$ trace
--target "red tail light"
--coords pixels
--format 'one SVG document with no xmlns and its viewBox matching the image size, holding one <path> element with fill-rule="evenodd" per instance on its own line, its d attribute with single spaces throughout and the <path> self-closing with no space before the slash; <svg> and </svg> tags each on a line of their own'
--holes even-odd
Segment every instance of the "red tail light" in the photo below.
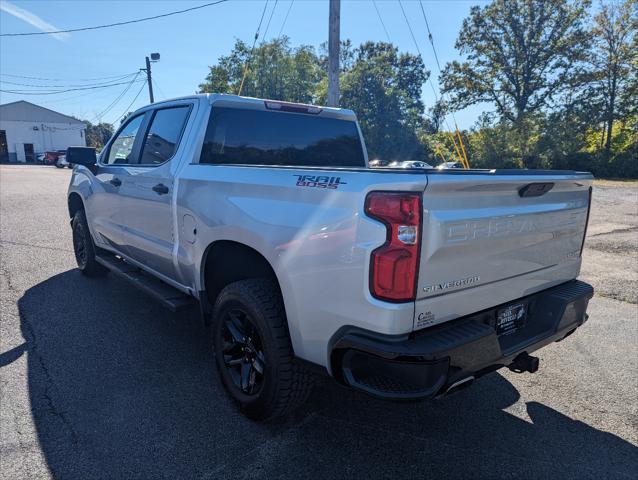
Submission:
<svg viewBox="0 0 638 480">
<path fill-rule="evenodd" d="M 371 192 L 366 196 L 365 211 L 367 215 L 382 222 L 386 225 L 387 233 L 386 241 L 383 245 L 372 252 L 371 259 L 370 288 L 372 295 L 380 299 L 395 302 L 414 301 L 416 294 L 416 285 L 419 260 L 421 225 L 421 195 L 416 193 Z"/>
</svg>

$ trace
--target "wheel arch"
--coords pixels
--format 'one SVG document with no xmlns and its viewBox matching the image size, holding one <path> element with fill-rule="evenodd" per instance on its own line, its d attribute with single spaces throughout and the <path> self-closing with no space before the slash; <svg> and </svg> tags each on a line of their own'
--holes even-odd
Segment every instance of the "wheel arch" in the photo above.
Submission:
<svg viewBox="0 0 638 480">
<path fill-rule="evenodd" d="M 283 299 L 283 292 L 281 284 L 273 267 L 266 257 L 257 250 L 243 243 L 230 240 L 217 240 L 208 245 L 202 257 L 200 272 L 201 297 L 212 307 L 218 295 L 225 286 L 234 282 L 251 278 L 270 278 L 274 280 Z"/>
<path fill-rule="evenodd" d="M 80 194 L 76 192 L 71 192 L 68 196 L 68 210 L 70 218 L 72 219 L 77 211 L 84 210 L 84 203 L 82 198 Z"/>
</svg>

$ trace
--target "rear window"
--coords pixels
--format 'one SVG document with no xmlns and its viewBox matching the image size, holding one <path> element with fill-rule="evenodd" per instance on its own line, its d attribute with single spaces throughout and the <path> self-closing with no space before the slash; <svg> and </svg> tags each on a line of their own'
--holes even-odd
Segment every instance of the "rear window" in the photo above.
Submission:
<svg viewBox="0 0 638 480">
<path fill-rule="evenodd" d="M 207 128 L 200 163 L 215 164 L 287 165 L 294 166 L 332 166 L 361 167 L 365 166 L 362 146 L 355 122 L 306 114 L 302 114 L 214 107 Z"/>
</svg>

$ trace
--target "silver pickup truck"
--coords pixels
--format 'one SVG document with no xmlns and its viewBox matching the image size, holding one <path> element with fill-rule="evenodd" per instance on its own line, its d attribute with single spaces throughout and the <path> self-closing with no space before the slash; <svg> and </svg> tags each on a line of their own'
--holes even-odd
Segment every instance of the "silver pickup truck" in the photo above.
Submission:
<svg viewBox="0 0 638 480">
<path fill-rule="evenodd" d="M 316 371 L 327 373 L 340 383 L 384 399 L 421 399 L 437 397 L 469 385 L 474 379 L 504 366 L 518 372 L 536 372 L 539 360 L 529 353 L 571 334 L 587 320 L 586 308 L 594 289 L 578 280 L 591 196 L 592 175 L 569 171 L 459 170 L 368 168 L 367 149 L 352 111 L 225 95 L 197 95 L 149 105 L 130 115 L 97 157 L 91 148 L 71 147 L 66 159 L 75 166 L 67 196 L 75 254 L 80 271 L 90 276 L 111 272 L 130 281 L 174 311 L 197 308 L 211 331 L 212 349 L 223 385 L 245 414 L 258 420 L 284 414 L 308 397 Z"/>
</svg>

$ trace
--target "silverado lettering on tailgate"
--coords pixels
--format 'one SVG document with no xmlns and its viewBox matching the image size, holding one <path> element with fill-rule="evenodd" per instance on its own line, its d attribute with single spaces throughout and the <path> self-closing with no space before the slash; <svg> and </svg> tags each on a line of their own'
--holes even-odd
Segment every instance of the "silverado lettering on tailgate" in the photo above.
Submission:
<svg viewBox="0 0 638 480">
<path fill-rule="evenodd" d="M 423 287 L 423 291 L 426 293 L 433 293 L 452 288 L 468 286 L 476 284 L 480 282 L 480 277 L 479 275 L 472 276 L 456 280 L 439 283 Z"/>
</svg>

